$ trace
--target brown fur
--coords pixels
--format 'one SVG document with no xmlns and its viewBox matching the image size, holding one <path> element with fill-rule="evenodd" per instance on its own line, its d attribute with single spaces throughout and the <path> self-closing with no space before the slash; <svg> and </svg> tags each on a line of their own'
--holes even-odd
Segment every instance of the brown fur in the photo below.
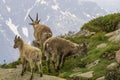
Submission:
<svg viewBox="0 0 120 80">
<path fill-rule="evenodd" d="M 49 67 L 50 59 L 50 55 L 52 55 L 52 60 L 54 67 L 56 71 L 59 70 L 60 65 L 60 63 L 63 68 L 64 62 L 66 57 L 73 55 L 73 56 L 76 55 L 80 55 L 83 48 L 83 47 L 77 44 L 65 39 L 58 37 L 52 37 L 48 39 L 44 42 L 43 48 L 44 52 L 44 54 L 45 54 L 48 66 L 48 70 L 50 73 L 50 67 L 49 69 L 50 65 Z"/>
<path fill-rule="evenodd" d="M 32 80 L 33 76 L 34 68 L 35 68 L 35 64 L 37 64 L 40 72 L 40 76 L 42 76 L 42 54 L 41 50 L 35 47 L 33 47 L 25 43 L 21 38 L 16 36 L 14 40 L 14 48 L 18 48 L 20 52 L 20 57 L 22 64 L 22 70 L 21 77 L 24 73 L 26 68 L 27 62 L 30 64 L 31 72 L 31 76 L 30 80 Z"/>
<path fill-rule="evenodd" d="M 47 26 L 42 24 L 39 24 L 40 20 L 38 20 L 38 13 L 35 21 L 29 16 L 32 21 L 33 22 L 29 24 L 33 25 L 34 31 L 35 42 L 41 45 L 42 47 L 44 42 L 45 41 L 49 38 L 52 37 L 52 33 L 51 29 Z"/>
</svg>

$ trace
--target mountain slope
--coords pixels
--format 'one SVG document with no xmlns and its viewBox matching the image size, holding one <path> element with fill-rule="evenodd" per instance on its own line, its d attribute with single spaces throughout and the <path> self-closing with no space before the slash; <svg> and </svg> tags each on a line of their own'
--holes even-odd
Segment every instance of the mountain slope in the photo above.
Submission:
<svg viewBox="0 0 120 80">
<path fill-rule="evenodd" d="M 63 0 L 65 1 L 57 0 L 50 0 L 52 1 L 44 0 L 31 0 L 33 1 L 25 0 L 19 0 L 21 1 L 12 0 L 6 1 L 8 0 L 1 0 L 0 3 L 0 41 L 0 45 L 3 45 L 1 46 L 0 47 L 0 63 L 3 63 L 4 60 L 6 60 L 6 62 L 10 62 L 17 59 L 19 55 L 16 49 L 15 51 L 12 46 L 13 46 L 13 40 L 15 35 L 20 35 L 26 42 L 30 44 L 34 38 L 33 35 L 33 27 L 28 24 L 29 23 L 31 22 L 29 18 L 28 19 L 28 14 L 30 14 L 35 20 L 36 14 L 37 13 L 39 13 L 39 16 L 41 20 L 41 24 L 42 23 L 49 26 L 52 29 L 53 33 L 54 36 L 66 33 L 69 31 L 79 31 L 81 25 L 85 22 L 95 17 L 96 17 L 107 14 L 106 13 L 106 11 L 100 8 L 97 4 L 93 2 L 87 1 L 78 2 L 78 0 Z M 89 5 L 89 9 L 88 7 Z"/>
<path fill-rule="evenodd" d="M 93 27 L 92 31 L 95 32 L 94 34 L 85 36 L 87 35 L 86 34 L 85 32 L 83 36 L 83 34 L 78 36 L 76 35 L 68 37 L 64 37 L 67 39 L 73 42 L 80 44 L 84 42 L 87 43 L 87 54 L 89 55 L 85 56 L 84 54 L 76 57 L 71 56 L 67 58 L 66 59 L 64 67 L 58 72 L 55 72 L 53 68 L 52 64 L 50 65 L 51 69 L 51 73 L 48 73 L 46 67 L 46 62 L 45 60 L 41 60 L 43 61 L 43 72 L 44 74 L 48 74 L 58 76 L 63 77 L 67 79 L 77 80 L 81 79 L 82 80 L 100 80 L 97 78 L 101 78 L 102 76 L 102 80 L 104 80 L 106 77 L 106 80 L 119 80 L 119 76 L 120 70 L 118 68 L 119 63 L 116 63 L 115 56 L 116 50 L 117 52 L 120 48 L 120 35 L 119 33 L 120 29 L 120 20 L 118 19 L 117 19 L 120 14 L 120 13 L 115 13 L 117 14 L 113 14 L 107 15 L 102 17 L 102 20 L 101 17 L 94 19 L 87 23 L 86 22 L 86 27 L 84 29 L 89 31 L 90 34 L 90 31 L 88 30 L 91 30 L 89 25 L 92 23 L 94 23 L 99 22 L 103 20 L 107 20 L 109 22 L 111 19 L 114 22 L 118 21 L 119 23 L 118 23 L 115 25 L 119 28 L 114 30 L 116 31 L 110 31 L 110 33 L 106 31 L 101 31 L 101 29 L 100 28 L 98 32 L 95 31 Z M 7 67 L 5 68 L 14 67 L 17 65 L 21 63 L 18 61 L 15 62 L 8 65 L 5 64 L 1 67 Z M 103 24 L 96 26 L 94 24 L 94 27 L 102 27 L 100 26 L 107 23 L 105 22 L 103 22 Z M 108 25 L 110 28 L 110 30 L 113 26 L 112 24 L 108 24 Z M 114 70 L 116 70 L 119 72 L 114 72 Z M 104 26 L 105 29 L 108 26 Z M 37 68 L 36 71 L 37 73 Z M 109 20 L 108 18 L 109 16 Z"/>
</svg>

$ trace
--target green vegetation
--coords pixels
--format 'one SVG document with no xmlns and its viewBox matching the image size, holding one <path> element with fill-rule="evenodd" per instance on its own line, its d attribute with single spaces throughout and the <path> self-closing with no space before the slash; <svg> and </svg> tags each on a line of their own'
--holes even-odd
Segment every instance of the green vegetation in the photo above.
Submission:
<svg viewBox="0 0 120 80">
<path fill-rule="evenodd" d="M 116 14 L 111 14 L 104 16 L 99 17 L 90 21 L 87 23 L 83 25 L 82 29 L 86 29 L 90 31 L 99 32 L 104 32 L 102 31 L 106 32 L 110 32 L 115 30 L 118 29 L 118 26 L 117 26 L 120 21 L 120 13 L 114 13 Z"/>
<path fill-rule="evenodd" d="M 61 72 L 55 72 L 52 64 L 50 65 L 52 69 L 52 73 L 47 73 L 46 65 L 46 61 L 44 59 L 43 62 L 43 70 L 44 74 L 46 74 L 58 76 L 60 75 L 61 77 L 68 78 L 69 80 L 69 76 L 74 73 L 79 72 L 83 73 L 89 71 L 94 71 L 94 77 L 91 79 L 94 80 L 97 78 L 105 75 L 107 76 L 106 77 L 106 78 L 110 78 L 110 75 L 112 74 L 106 74 L 106 66 L 115 61 L 114 59 L 109 60 L 108 58 L 103 58 L 100 56 L 104 55 L 105 52 L 107 52 L 112 55 L 114 55 L 116 51 L 120 49 L 120 41 L 118 42 L 114 42 L 108 41 L 108 37 L 105 36 L 106 33 L 109 32 L 113 31 L 119 28 L 117 26 L 120 21 L 120 13 L 116 14 L 112 14 L 105 16 L 94 19 L 83 25 L 82 29 L 87 29 L 87 30 L 96 32 L 96 34 L 91 36 L 81 36 L 69 37 L 65 38 L 73 42 L 80 44 L 83 42 L 86 42 L 88 45 L 88 56 L 81 55 L 81 56 L 74 58 L 69 56 L 65 62 L 65 66 L 59 71 Z M 20 63 L 19 59 L 17 62 L 14 62 L 8 65 L 2 65 L 2 67 L 9 68 L 14 67 Z M 99 60 L 98 64 L 90 68 L 86 68 L 86 65 L 91 63 L 97 60 L 98 60 Z M 97 46 L 101 44 L 104 43 L 107 45 L 104 47 L 97 48 Z M 36 69 L 36 72 L 38 72 L 38 69 Z M 77 69 L 77 70 L 74 69 L 78 68 Z M 108 80 L 110 80 L 110 79 L 106 79 Z M 61 75 L 62 73 L 62 76 Z"/>
<path fill-rule="evenodd" d="M 17 65 L 21 64 L 20 59 L 18 59 L 18 60 L 9 64 L 4 64 L 0 66 L 2 68 L 16 68 L 17 66 Z"/>
<path fill-rule="evenodd" d="M 105 79 L 108 80 L 120 80 L 120 71 L 118 70 L 114 70 L 110 71 L 105 71 L 108 73 L 106 74 L 105 75 Z"/>
</svg>

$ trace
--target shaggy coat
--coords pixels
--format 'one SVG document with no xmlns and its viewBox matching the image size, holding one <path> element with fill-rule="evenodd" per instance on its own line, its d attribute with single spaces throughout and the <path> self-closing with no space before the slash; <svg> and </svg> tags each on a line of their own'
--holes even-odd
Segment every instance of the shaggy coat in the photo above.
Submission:
<svg viewBox="0 0 120 80">
<path fill-rule="evenodd" d="M 41 45 L 43 47 L 44 40 L 45 42 L 48 38 L 52 37 L 52 32 L 50 28 L 45 25 L 41 24 L 39 24 L 40 20 L 38 20 L 38 14 L 37 14 L 35 22 L 30 16 L 29 14 L 29 16 L 32 22 L 32 23 L 29 24 L 32 25 L 34 29 L 34 35 L 35 41 L 34 42 L 35 46 Z M 36 45 L 37 44 L 39 45 Z"/>
<path fill-rule="evenodd" d="M 32 80 L 33 76 L 33 73 L 35 68 L 35 64 L 37 64 L 39 69 L 40 75 L 42 78 L 42 54 L 41 50 L 35 47 L 33 47 L 27 44 L 19 37 L 15 36 L 14 43 L 14 48 L 18 48 L 20 53 L 20 57 L 22 64 L 22 70 L 21 75 L 22 77 L 26 69 L 27 61 L 30 65 L 31 71 L 31 76 L 30 80 Z"/>
<path fill-rule="evenodd" d="M 58 37 L 52 37 L 50 38 L 45 41 L 43 46 L 44 54 L 46 57 L 48 68 L 48 72 L 50 72 L 50 65 L 49 67 L 50 61 L 50 55 L 52 55 L 52 62 L 56 71 L 58 71 L 61 64 L 62 68 L 64 66 L 64 62 L 66 57 L 70 56 L 74 55 L 72 56 L 77 56 L 81 54 L 81 52 L 83 49 L 83 47 L 77 44 L 65 39 Z"/>
<path fill-rule="evenodd" d="M 41 24 L 38 24 L 34 25 L 34 34 L 35 40 L 39 45 L 40 43 L 42 47 L 44 42 L 45 41 L 49 38 L 52 37 L 52 33 L 50 29 L 51 28 L 49 28 L 46 26 Z"/>
</svg>

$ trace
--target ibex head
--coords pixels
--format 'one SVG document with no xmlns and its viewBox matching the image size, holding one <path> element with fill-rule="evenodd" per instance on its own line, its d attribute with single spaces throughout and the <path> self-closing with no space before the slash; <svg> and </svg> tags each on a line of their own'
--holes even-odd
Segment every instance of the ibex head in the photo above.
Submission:
<svg viewBox="0 0 120 80">
<path fill-rule="evenodd" d="M 13 48 L 18 48 L 21 44 L 22 43 L 22 39 L 20 38 L 21 37 L 16 35 L 14 40 L 14 44 Z"/>
<path fill-rule="evenodd" d="M 33 20 L 29 14 L 29 17 L 31 20 L 33 22 L 28 24 L 33 25 L 39 24 L 40 20 L 39 18 L 38 20 L 38 14 L 37 12 L 36 19 L 37 20 Z"/>
</svg>

